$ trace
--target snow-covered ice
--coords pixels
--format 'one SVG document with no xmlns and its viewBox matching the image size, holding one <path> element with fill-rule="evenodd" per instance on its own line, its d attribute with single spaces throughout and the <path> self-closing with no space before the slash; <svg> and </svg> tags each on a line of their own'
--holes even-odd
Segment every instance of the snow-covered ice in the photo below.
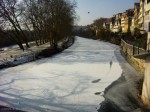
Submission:
<svg viewBox="0 0 150 112">
<path fill-rule="evenodd" d="M 76 37 L 76 40 L 73 46 L 72 46 L 61 53 L 52 57 L 39 60 L 29 63 L 11 68 L 5 69 L 0 71 L 0 105 L 8 106 L 27 111 L 32 112 L 97 112 L 97 108 L 99 108 L 99 103 L 104 101 L 103 92 L 107 86 L 108 86 L 114 81 L 118 79 L 122 75 L 122 70 L 116 58 L 116 54 L 117 55 L 121 56 L 119 47 L 110 43 Z M 100 94 L 94 94 L 96 93 L 102 93 Z"/>
</svg>

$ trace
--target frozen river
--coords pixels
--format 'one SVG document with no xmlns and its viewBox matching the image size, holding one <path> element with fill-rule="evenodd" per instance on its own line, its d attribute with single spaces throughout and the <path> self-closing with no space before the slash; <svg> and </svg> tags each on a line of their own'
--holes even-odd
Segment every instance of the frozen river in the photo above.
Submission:
<svg viewBox="0 0 150 112">
<path fill-rule="evenodd" d="M 116 54 L 117 55 L 121 56 L 119 47 L 110 43 L 76 37 L 76 41 L 72 46 L 61 53 L 52 57 L 39 60 L 25 64 L 16 67 L 5 69 L 0 71 L 0 105 L 3 105 L 16 108 L 27 111 L 32 112 L 96 112 L 99 107 L 100 102 L 104 101 L 103 92 L 107 86 L 108 86 L 114 81 L 118 79 L 122 75 L 122 70 L 116 58 Z"/>
</svg>

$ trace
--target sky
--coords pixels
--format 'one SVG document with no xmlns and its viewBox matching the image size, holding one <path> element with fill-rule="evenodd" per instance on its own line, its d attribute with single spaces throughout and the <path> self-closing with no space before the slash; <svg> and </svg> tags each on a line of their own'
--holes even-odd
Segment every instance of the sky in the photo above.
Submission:
<svg viewBox="0 0 150 112">
<path fill-rule="evenodd" d="M 101 17 L 110 17 L 114 15 L 114 14 L 121 13 L 130 8 L 134 8 L 134 4 L 135 2 L 139 2 L 141 0 L 75 0 L 77 1 L 77 5 L 76 12 L 79 17 L 79 20 L 77 22 L 78 25 L 87 25 L 92 23 L 93 21 L 94 20 Z M 91 13 L 88 13 L 89 12 Z"/>
</svg>

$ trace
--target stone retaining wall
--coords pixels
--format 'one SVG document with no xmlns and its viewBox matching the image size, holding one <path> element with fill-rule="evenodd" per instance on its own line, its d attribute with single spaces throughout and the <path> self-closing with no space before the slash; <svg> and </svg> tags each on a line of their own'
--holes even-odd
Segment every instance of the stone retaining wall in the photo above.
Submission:
<svg viewBox="0 0 150 112">
<path fill-rule="evenodd" d="M 132 45 L 127 43 L 123 40 L 121 40 L 121 46 L 124 53 L 129 61 L 139 70 L 140 70 L 140 72 L 144 74 L 145 70 L 145 60 L 141 59 L 134 58 L 133 56 L 133 52 L 136 52 L 138 51 L 135 49 L 137 47 L 135 47 Z M 142 50 L 144 49 L 140 49 L 140 52 L 144 51 Z M 133 51 L 133 47 L 134 47 L 134 51 Z"/>
</svg>

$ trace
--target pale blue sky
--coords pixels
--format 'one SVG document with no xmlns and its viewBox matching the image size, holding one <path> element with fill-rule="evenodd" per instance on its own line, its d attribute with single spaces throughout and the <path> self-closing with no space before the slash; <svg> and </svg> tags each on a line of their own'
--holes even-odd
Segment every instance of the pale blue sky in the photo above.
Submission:
<svg viewBox="0 0 150 112">
<path fill-rule="evenodd" d="M 101 17 L 110 17 L 117 13 L 119 13 L 123 12 L 127 9 L 132 8 L 134 7 L 134 3 L 137 2 L 141 1 L 139 0 L 76 0 L 77 2 L 77 8 L 76 10 L 77 14 L 80 18 L 78 22 L 78 25 L 87 25 L 92 23 L 93 21 L 94 20 Z M 89 14 L 87 13 L 90 12 Z"/>
</svg>

